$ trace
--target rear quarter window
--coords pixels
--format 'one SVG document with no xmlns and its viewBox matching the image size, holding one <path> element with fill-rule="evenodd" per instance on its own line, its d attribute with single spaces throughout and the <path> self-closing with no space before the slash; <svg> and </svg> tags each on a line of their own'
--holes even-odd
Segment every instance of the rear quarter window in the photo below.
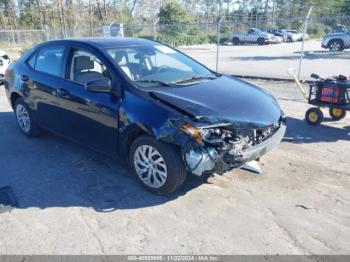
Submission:
<svg viewBox="0 0 350 262">
<path fill-rule="evenodd" d="M 34 69 L 35 67 L 35 63 L 37 54 L 35 52 L 27 61 L 27 63 L 30 67 Z"/>
<path fill-rule="evenodd" d="M 57 76 L 61 76 L 62 72 L 63 64 L 64 47 L 46 47 L 44 48 L 43 48 L 38 51 L 35 63 L 35 70 L 53 75 Z"/>
</svg>

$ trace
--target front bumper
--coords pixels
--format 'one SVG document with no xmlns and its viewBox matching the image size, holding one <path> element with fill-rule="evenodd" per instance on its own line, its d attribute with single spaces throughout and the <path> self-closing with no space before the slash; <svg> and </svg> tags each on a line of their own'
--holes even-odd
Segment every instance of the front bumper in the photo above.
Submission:
<svg viewBox="0 0 350 262">
<path fill-rule="evenodd" d="M 257 159 L 271 150 L 280 143 L 284 136 L 286 131 L 286 126 L 285 124 L 281 124 L 280 128 L 276 131 L 274 135 L 259 144 L 244 151 L 241 160 L 242 164 Z"/>
<path fill-rule="evenodd" d="M 284 41 L 282 37 L 278 37 L 274 38 L 267 40 L 269 43 L 275 44 L 282 43 Z"/>
<path fill-rule="evenodd" d="M 277 44 L 283 42 L 277 39 L 266 39 L 265 41 L 270 44 Z"/>
<path fill-rule="evenodd" d="M 271 150 L 278 144 L 280 143 L 283 138 L 286 131 L 286 127 L 285 123 L 281 123 L 281 124 L 277 131 L 269 138 L 260 143 L 245 150 L 239 157 L 223 158 L 219 152 L 214 148 L 210 147 L 203 149 L 193 149 L 188 152 L 185 156 L 186 165 L 191 173 L 200 176 L 205 173 L 223 173 L 235 168 L 239 167 L 250 161 L 257 159 Z"/>
</svg>

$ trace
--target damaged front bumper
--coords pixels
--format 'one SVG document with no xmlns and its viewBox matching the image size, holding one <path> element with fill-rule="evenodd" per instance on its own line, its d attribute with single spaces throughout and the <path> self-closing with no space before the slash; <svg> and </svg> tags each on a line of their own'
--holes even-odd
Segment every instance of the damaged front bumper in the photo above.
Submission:
<svg viewBox="0 0 350 262">
<path fill-rule="evenodd" d="M 212 146 L 197 145 L 193 144 L 184 154 L 184 160 L 188 170 L 195 175 L 200 176 L 206 173 L 223 173 L 235 168 L 239 167 L 250 161 L 257 159 L 275 147 L 283 138 L 286 130 L 286 126 L 284 122 L 281 122 L 278 129 L 274 130 L 274 133 L 266 139 L 239 152 L 239 154 L 235 154 L 232 150 L 221 150 Z"/>
</svg>

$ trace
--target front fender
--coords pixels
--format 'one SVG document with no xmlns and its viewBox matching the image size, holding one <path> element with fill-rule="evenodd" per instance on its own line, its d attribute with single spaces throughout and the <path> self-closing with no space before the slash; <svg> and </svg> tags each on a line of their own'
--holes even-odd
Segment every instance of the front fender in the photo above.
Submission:
<svg viewBox="0 0 350 262">
<path fill-rule="evenodd" d="M 174 109 L 147 95 L 136 95 L 126 90 L 124 98 L 119 111 L 119 142 L 120 154 L 125 156 L 128 154 L 128 150 L 133 140 L 134 139 L 141 134 L 149 134 L 157 140 L 174 144 L 181 146 L 186 144 L 190 139 L 189 137 L 173 124 L 172 120 L 185 119 L 186 117 Z"/>
</svg>

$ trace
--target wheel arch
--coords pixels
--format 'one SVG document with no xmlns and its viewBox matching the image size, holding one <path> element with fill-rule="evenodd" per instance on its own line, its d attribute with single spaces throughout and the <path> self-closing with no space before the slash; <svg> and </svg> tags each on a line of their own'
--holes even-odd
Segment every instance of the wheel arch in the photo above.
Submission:
<svg viewBox="0 0 350 262">
<path fill-rule="evenodd" d="M 143 125 L 135 123 L 129 125 L 122 130 L 119 135 L 119 152 L 122 157 L 128 157 L 130 147 L 134 140 L 138 137 L 145 134 L 152 135 L 150 136 L 155 137 L 153 133 L 150 129 Z"/>
<path fill-rule="evenodd" d="M 17 99 L 22 97 L 19 93 L 15 92 L 12 92 L 10 96 L 10 100 L 12 108 L 14 109 L 15 104 Z"/>
<path fill-rule="evenodd" d="M 231 38 L 231 42 L 235 44 L 239 44 L 241 41 L 239 37 L 238 36 L 234 36 Z"/>
<path fill-rule="evenodd" d="M 333 38 L 329 40 L 328 43 L 328 47 L 330 47 L 330 44 L 334 42 L 336 42 L 340 43 L 343 48 L 345 44 L 344 45 L 344 40 L 340 38 Z"/>
</svg>

